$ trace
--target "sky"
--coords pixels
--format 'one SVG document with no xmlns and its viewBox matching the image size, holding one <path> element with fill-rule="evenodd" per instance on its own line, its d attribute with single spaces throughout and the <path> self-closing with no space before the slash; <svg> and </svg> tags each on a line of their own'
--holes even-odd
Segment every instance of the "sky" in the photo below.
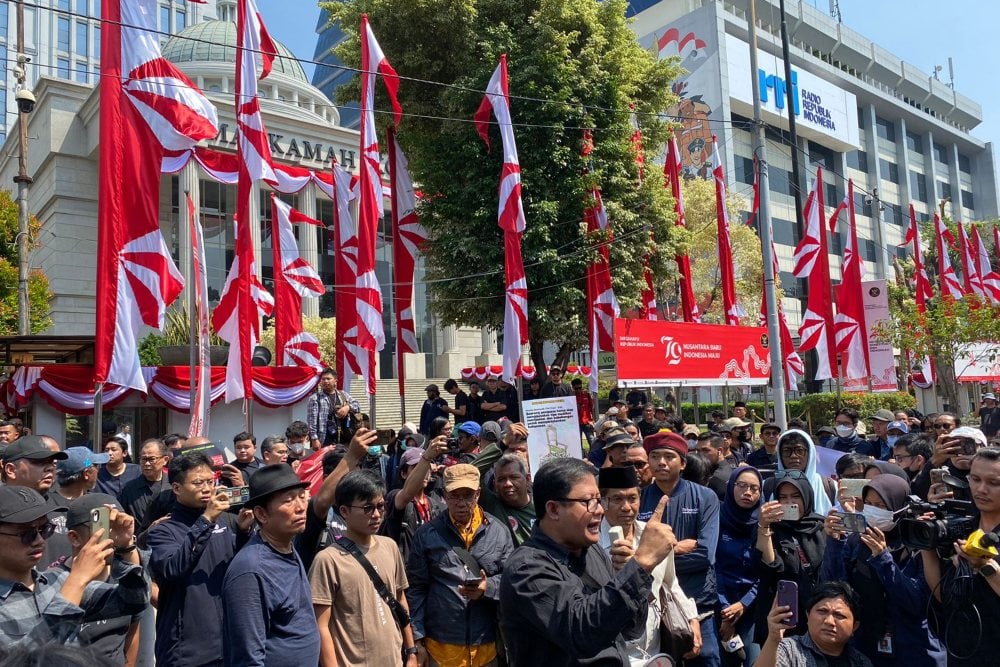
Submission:
<svg viewBox="0 0 1000 667">
<path fill-rule="evenodd" d="M 983 121 L 971 134 L 981 140 L 994 142 L 995 151 L 1000 152 L 1000 91 L 993 68 L 1000 59 L 1000 41 L 995 30 L 1000 23 L 1000 3 L 993 0 L 961 0 L 949 3 L 945 16 L 944 4 L 937 0 L 838 0 L 843 23 L 909 63 L 930 74 L 935 65 L 942 65 L 941 79 L 947 80 L 949 55 L 954 60 L 955 90 L 983 106 Z M 313 0 L 257 0 L 258 7 L 272 36 L 285 44 L 298 58 L 308 61 L 313 60 L 316 43 L 315 29 L 320 11 Z M 825 13 L 829 11 L 830 0 L 805 0 Z M 313 65 L 303 61 L 307 76 L 312 77 Z M 797 0 L 788 0 L 789 6 Z"/>
</svg>

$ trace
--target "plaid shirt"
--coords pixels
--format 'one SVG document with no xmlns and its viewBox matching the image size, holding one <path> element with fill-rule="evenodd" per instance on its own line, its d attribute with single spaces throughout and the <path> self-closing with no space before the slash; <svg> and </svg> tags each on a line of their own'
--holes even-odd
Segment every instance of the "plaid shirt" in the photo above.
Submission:
<svg viewBox="0 0 1000 667">
<path fill-rule="evenodd" d="M 30 590 L 21 583 L 0 579 L 0 644 L 7 647 L 53 643 L 64 644 L 76 638 L 81 623 L 141 613 L 150 600 L 149 580 L 141 566 L 132 565 L 119 580 L 118 585 L 95 581 L 87 586 L 80 606 L 69 603 L 61 594 L 62 587 L 70 573 L 66 570 L 32 571 L 34 591 Z"/>
<path fill-rule="evenodd" d="M 321 444 L 325 444 L 328 420 L 332 411 L 347 403 L 350 407 L 351 411 L 356 413 L 360 412 L 360 404 L 345 391 L 338 391 L 330 394 L 318 389 L 310 398 L 307 404 L 307 415 L 306 422 L 308 426 L 310 440 L 319 440 Z"/>
</svg>

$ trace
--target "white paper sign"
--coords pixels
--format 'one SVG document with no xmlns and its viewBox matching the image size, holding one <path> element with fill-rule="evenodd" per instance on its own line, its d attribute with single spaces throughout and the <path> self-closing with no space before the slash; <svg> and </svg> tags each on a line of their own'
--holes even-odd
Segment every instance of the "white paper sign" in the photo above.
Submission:
<svg viewBox="0 0 1000 667">
<path fill-rule="evenodd" d="M 529 431 L 528 440 L 529 468 L 532 472 L 537 471 L 541 465 L 552 459 L 567 457 L 581 459 L 583 455 L 576 400 L 574 396 L 524 401 L 523 405 L 525 424 Z"/>
<path fill-rule="evenodd" d="M 865 312 L 865 321 L 868 332 L 870 371 L 872 384 L 872 392 L 889 392 L 898 390 L 895 360 L 891 343 L 876 338 L 875 329 L 882 322 L 891 319 L 885 280 L 862 281 L 862 288 Z M 843 380 L 843 388 L 847 391 L 868 392 L 867 378 Z"/>
</svg>

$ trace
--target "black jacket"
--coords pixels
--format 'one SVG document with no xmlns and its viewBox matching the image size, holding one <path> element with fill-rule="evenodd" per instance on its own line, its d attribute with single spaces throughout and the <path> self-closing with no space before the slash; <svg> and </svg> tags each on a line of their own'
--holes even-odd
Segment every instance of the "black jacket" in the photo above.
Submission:
<svg viewBox="0 0 1000 667">
<path fill-rule="evenodd" d="M 596 665 L 618 667 L 629 664 L 626 642 L 644 633 L 652 578 L 633 561 L 614 574 L 608 556 L 596 545 L 575 556 L 547 536 L 536 525 L 531 537 L 508 558 L 504 571 L 500 594 L 501 625 L 507 647 L 509 664 L 513 667 Z"/>
</svg>

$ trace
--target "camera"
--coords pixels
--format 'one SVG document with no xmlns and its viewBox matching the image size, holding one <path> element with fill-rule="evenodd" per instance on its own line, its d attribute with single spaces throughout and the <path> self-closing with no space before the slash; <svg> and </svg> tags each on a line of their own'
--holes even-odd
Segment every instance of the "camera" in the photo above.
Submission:
<svg viewBox="0 0 1000 667">
<path fill-rule="evenodd" d="M 899 521 L 898 526 L 901 541 L 907 548 L 923 550 L 939 550 L 945 553 L 949 553 L 955 541 L 966 537 L 979 526 L 972 503 L 968 501 L 950 499 L 939 503 L 931 503 L 924 501 L 917 496 L 909 496 L 910 503 L 904 510 L 904 518 Z M 934 519 L 920 519 L 920 515 L 934 513 Z"/>
<path fill-rule="evenodd" d="M 460 452 L 460 450 L 457 438 L 453 437 L 449 437 L 446 442 L 448 448 L 447 450 L 447 454 L 453 456 L 457 456 Z"/>
<path fill-rule="evenodd" d="M 15 93 L 15 98 L 19 112 L 24 113 L 31 113 L 35 107 L 36 99 L 32 92 L 25 88 L 21 88 Z"/>
</svg>

